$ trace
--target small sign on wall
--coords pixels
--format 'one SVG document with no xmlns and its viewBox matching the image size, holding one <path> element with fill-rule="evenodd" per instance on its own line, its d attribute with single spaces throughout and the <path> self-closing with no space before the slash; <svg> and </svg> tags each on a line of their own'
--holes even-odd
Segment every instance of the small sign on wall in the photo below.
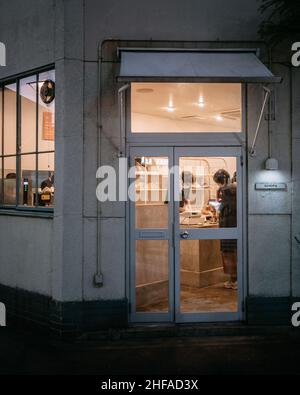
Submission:
<svg viewBox="0 0 300 395">
<path fill-rule="evenodd" d="M 258 190 L 268 190 L 279 191 L 283 191 L 287 190 L 287 184 L 285 183 L 256 183 L 255 185 L 255 189 Z"/>
<path fill-rule="evenodd" d="M 53 113 L 49 111 L 45 111 L 44 113 L 43 111 L 43 140 L 50 141 L 54 141 L 54 115 Z"/>
</svg>

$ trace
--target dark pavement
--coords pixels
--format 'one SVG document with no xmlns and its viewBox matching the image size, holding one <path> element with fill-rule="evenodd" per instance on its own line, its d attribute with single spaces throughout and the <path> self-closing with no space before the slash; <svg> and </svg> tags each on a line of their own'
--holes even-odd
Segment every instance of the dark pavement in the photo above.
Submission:
<svg viewBox="0 0 300 395">
<path fill-rule="evenodd" d="M 92 337 L 86 337 L 73 342 L 62 342 L 41 334 L 33 334 L 27 331 L 15 330 L 7 328 L 0 328 L 0 374 L 93 374 L 97 375 L 106 374 L 110 375 L 117 374 L 157 374 L 161 375 L 212 374 L 300 374 L 300 330 L 280 331 L 276 333 L 267 330 L 265 335 L 244 335 L 208 336 L 171 336 L 157 338 L 153 337 L 145 338 L 140 336 L 127 338 L 111 337 L 107 339 Z"/>
</svg>

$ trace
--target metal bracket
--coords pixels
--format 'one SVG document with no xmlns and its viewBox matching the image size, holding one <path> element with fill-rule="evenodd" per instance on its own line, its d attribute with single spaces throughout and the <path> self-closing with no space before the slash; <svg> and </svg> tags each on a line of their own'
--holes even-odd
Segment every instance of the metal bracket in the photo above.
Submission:
<svg viewBox="0 0 300 395">
<path fill-rule="evenodd" d="M 255 148 L 259 132 L 261 124 L 265 110 L 267 102 L 268 102 L 271 92 L 271 90 L 265 86 L 263 88 L 265 92 L 264 100 L 263 103 L 260 115 L 256 129 L 254 139 L 251 147 L 249 151 L 250 156 L 253 157 L 254 157 L 256 153 Z"/>
</svg>

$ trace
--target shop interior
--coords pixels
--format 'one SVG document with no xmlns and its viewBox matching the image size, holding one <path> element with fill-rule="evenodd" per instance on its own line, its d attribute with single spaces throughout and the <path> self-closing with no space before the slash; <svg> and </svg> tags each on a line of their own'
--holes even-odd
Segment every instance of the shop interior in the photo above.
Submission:
<svg viewBox="0 0 300 395">
<path fill-rule="evenodd" d="M 237 284 L 237 279 L 231 282 L 231 274 L 236 275 L 237 265 L 237 244 L 235 240 L 212 240 L 195 239 L 191 240 L 180 240 L 179 268 L 180 276 L 180 309 L 182 313 L 209 312 L 236 312 L 238 307 Z M 214 175 L 222 168 L 229 176 L 226 188 L 236 190 L 236 157 L 181 157 L 179 165 L 179 202 L 174 205 L 179 211 L 179 224 L 181 231 L 192 229 L 207 229 L 220 228 L 220 210 L 222 210 L 219 194 L 222 187 L 215 182 Z M 136 303 L 138 312 L 167 312 L 169 308 L 169 240 L 136 240 Z M 170 211 L 168 199 L 169 173 L 169 163 L 167 157 L 142 157 L 136 159 L 136 197 L 135 212 L 137 229 L 168 229 Z M 236 217 L 236 195 L 231 197 L 233 201 L 233 208 Z M 231 271 L 226 267 L 224 273 L 224 265 L 231 267 Z M 187 181 L 183 175 L 190 177 Z"/>
<path fill-rule="evenodd" d="M 192 238 L 180 239 L 180 249 L 170 258 L 169 240 L 136 240 L 135 276 L 136 282 L 136 304 L 137 312 L 169 312 L 169 288 L 170 268 L 180 275 L 180 311 L 184 313 L 209 312 L 236 312 L 238 308 L 237 259 L 237 240 Z M 139 157 L 135 159 L 136 167 L 136 194 L 135 213 L 136 229 L 168 229 L 170 223 L 175 223 L 181 234 L 192 229 L 202 231 L 226 227 L 237 227 L 236 186 L 238 182 L 236 178 L 236 157 L 181 157 L 179 163 L 179 171 L 176 176 L 179 186 L 175 196 L 175 210 L 179 210 L 179 215 L 170 212 L 168 200 L 170 163 L 168 157 Z M 237 133 L 242 131 L 242 86 L 238 83 L 164 83 L 131 83 L 131 133 L 170 133 Z M 219 170 L 226 180 L 225 185 L 217 183 L 219 178 L 214 176 Z M 234 224 L 228 213 L 236 219 Z"/>
<path fill-rule="evenodd" d="M 55 116 L 55 101 L 45 104 L 40 94 L 44 82 L 48 80 L 55 80 L 54 71 L 50 71 L 19 80 L 19 88 L 16 83 L 5 86 L 0 92 L 0 106 L 1 110 L 0 117 L 3 121 L 0 130 L 1 137 L 0 142 L 0 203 L 7 206 L 34 207 L 53 207 L 55 186 L 54 185 Z M 17 109 L 19 105 L 19 115 L 17 120 Z M 19 147 L 17 148 L 17 134 Z M 17 123 L 20 126 L 17 131 Z"/>
<path fill-rule="evenodd" d="M 242 128 L 241 106 L 242 100 L 242 89 L 241 84 L 237 83 L 133 83 L 131 86 L 131 129 L 133 133 L 200 133 L 204 132 L 215 133 L 236 133 L 241 132 Z"/>
</svg>

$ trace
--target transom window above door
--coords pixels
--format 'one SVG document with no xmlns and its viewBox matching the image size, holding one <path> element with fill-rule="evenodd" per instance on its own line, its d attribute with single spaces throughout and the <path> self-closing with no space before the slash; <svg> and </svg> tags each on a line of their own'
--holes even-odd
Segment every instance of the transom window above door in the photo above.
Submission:
<svg viewBox="0 0 300 395">
<path fill-rule="evenodd" d="M 138 83 L 131 83 L 131 129 L 132 133 L 182 133 L 213 132 L 222 133 L 226 132 L 237 133 L 242 132 L 242 84 L 238 83 L 186 83 L 158 82 L 150 83 L 146 82 Z"/>
</svg>

